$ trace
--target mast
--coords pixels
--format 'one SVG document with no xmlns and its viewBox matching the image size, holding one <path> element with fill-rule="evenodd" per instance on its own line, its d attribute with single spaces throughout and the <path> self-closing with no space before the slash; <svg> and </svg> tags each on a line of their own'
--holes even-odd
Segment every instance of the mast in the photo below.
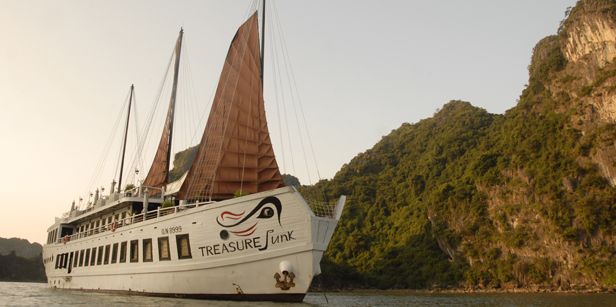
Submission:
<svg viewBox="0 0 616 307">
<path fill-rule="evenodd" d="M 126 121 L 125 131 L 123 145 L 121 162 L 119 178 L 118 184 L 119 184 L 118 188 L 121 193 L 122 185 L 122 179 L 125 157 L 127 141 L 127 136 L 129 127 L 129 123 L 131 108 L 133 97 L 134 88 L 134 84 L 131 84 L 130 91 L 128 110 Z M 111 194 L 115 191 L 110 191 Z"/>
<path fill-rule="evenodd" d="M 169 139 L 167 151 L 166 170 L 166 182 L 169 183 L 169 171 L 171 155 L 172 146 L 173 130 L 173 121 L 177 90 L 178 80 L 180 61 L 182 42 L 183 36 L 183 28 L 181 28 L 178 40 L 176 54 L 174 70 L 174 76 L 170 104 L 170 113 L 171 119 L 169 127 Z"/>
<path fill-rule="evenodd" d="M 169 182 L 169 169 L 171 161 L 171 156 L 174 118 L 177 90 L 179 70 L 181 54 L 181 50 L 183 35 L 183 29 L 181 29 L 178 38 L 176 42 L 174 51 L 175 57 L 173 80 L 171 95 L 168 109 L 163 130 L 155 156 L 149 171 L 143 183 L 143 185 L 151 187 L 161 187 Z"/>
<path fill-rule="evenodd" d="M 263 0 L 262 11 L 262 34 L 261 36 L 262 40 L 261 45 L 261 59 L 260 64 L 261 68 L 260 72 L 261 82 L 261 86 L 263 89 L 264 77 L 264 65 L 265 49 L 264 51 L 265 43 L 265 14 L 266 0 Z"/>
</svg>

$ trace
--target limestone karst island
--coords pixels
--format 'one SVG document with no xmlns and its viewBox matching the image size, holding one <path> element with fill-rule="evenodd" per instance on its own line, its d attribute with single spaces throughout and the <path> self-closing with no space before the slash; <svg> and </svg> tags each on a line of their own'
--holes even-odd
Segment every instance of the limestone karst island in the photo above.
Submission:
<svg viewBox="0 0 616 307">
<path fill-rule="evenodd" d="M 46 242 L 32 243 L 17 239 L 0 239 L 0 280 L 47 282 L 47 288 L 104 290 L 160 296 L 234 300 L 303 301 L 308 292 L 409 289 L 460 292 L 616 292 L 616 0 L 581 0 L 567 10 L 557 32 L 536 42 L 528 68 L 528 81 L 514 107 L 501 114 L 492 114 L 468 101 L 454 100 L 447 102 L 430 117 L 415 123 L 402 123 L 373 146 L 344 164 L 334 177 L 309 184 L 281 171 L 270 137 L 263 96 L 264 42 L 260 30 L 265 3 L 238 26 L 230 41 L 208 121 L 198 145 L 172 153 L 173 120 L 180 63 L 184 30 L 179 31 L 169 63 L 170 94 L 161 105 L 168 107 L 157 138 L 154 162 L 142 169 L 149 188 L 122 185 L 122 178 L 104 193 L 98 191 L 86 208 L 74 207 L 60 218 L 49 217 Z M 131 86 L 128 102 L 134 101 Z M 126 116 L 126 131 L 132 129 Z M 192 282 L 177 283 L 175 278 Z"/>
</svg>

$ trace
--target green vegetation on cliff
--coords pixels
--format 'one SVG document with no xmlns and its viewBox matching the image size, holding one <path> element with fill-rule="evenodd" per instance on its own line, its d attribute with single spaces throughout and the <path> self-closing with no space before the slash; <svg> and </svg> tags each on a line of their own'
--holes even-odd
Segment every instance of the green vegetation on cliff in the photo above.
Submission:
<svg viewBox="0 0 616 307">
<path fill-rule="evenodd" d="M 580 109 L 590 103 L 583 99 L 599 86 L 616 84 L 616 67 L 607 64 L 597 75 L 586 75 L 589 63 L 569 63 L 561 50 L 563 43 L 562 35 L 548 37 L 537 44 L 529 70 L 529 83 L 520 98 L 517 106 L 502 115 L 491 114 L 466 102 L 452 100 L 432 117 L 413 124 L 404 124 L 386 136 L 371 149 L 360 154 L 342 168 L 334 178 L 303 189 L 308 198 L 333 198 L 341 194 L 350 195 L 347 206 L 323 263 L 322 287 L 368 287 L 391 288 L 462 287 L 484 288 L 545 287 L 567 289 L 574 287 L 616 287 L 616 190 L 602 172 L 594 157 L 604 146 L 613 146 L 616 139 L 616 124 L 592 122 L 580 115 Z M 615 1 L 599 1 L 602 9 L 612 13 Z M 598 1 L 583 1 L 579 5 L 593 4 Z M 565 21 L 563 27 L 575 27 Z M 572 12 L 579 14 L 579 7 Z"/>
</svg>

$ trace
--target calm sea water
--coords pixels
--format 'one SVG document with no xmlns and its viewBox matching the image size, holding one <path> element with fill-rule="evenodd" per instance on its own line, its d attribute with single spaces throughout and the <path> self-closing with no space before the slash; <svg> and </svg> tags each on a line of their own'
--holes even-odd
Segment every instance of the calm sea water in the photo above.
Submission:
<svg viewBox="0 0 616 307">
<path fill-rule="evenodd" d="M 296 304 L 214 301 L 162 298 L 94 293 L 76 291 L 54 290 L 47 288 L 46 284 L 0 282 L 0 306 L 7 306 L 154 306 L 274 306 L 278 307 L 287 306 L 552 306 L 556 307 L 577 306 L 616 306 L 616 294 L 426 294 L 414 294 L 397 295 L 378 293 L 331 293 L 324 295 L 320 293 L 311 293 L 307 295 L 303 303 Z"/>
</svg>

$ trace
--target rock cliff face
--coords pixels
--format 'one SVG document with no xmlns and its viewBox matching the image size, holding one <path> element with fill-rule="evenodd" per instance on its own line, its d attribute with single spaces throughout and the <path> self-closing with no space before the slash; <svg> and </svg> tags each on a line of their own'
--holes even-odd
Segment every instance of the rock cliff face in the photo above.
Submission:
<svg viewBox="0 0 616 307">
<path fill-rule="evenodd" d="M 529 69 L 529 82 L 517 105 L 502 115 L 490 114 L 465 102 L 456 101 L 448 103 L 437 114 L 414 125 L 405 124 L 385 137 L 371 149 L 359 155 L 341 169 L 331 181 L 321 182 L 307 191 L 307 195 L 349 195 L 348 208 L 333 239 L 323 272 L 333 278 L 343 276 L 347 285 L 359 280 L 372 286 L 387 288 L 463 287 L 478 288 L 548 288 L 560 290 L 616 287 L 616 0 L 581 0 L 570 11 L 556 35 L 547 37 L 536 44 Z"/>
<path fill-rule="evenodd" d="M 614 3 L 611 1 L 581 1 L 570 13 L 564 25 L 563 42 L 563 53 L 570 62 L 576 62 L 582 60 L 590 62 L 600 68 L 611 62 L 616 56 L 616 23 L 612 16 L 612 12 Z"/>
<path fill-rule="evenodd" d="M 616 123 L 616 66 L 614 62 L 616 58 L 616 2 L 612 0 L 581 0 L 569 13 L 559 29 L 559 36 L 553 39 L 554 43 L 559 42 L 561 51 L 566 61 L 566 65 L 563 70 L 553 75 L 547 86 L 553 95 L 561 97 L 567 96 L 571 99 L 570 105 L 561 109 L 566 112 L 576 112 L 571 118 L 573 123 L 585 134 L 592 134 L 596 141 L 591 157 L 592 161 L 597 164 L 606 178 L 612 185 L 616 185 L 616 144 L 608 126 Z"/>
</svg>

